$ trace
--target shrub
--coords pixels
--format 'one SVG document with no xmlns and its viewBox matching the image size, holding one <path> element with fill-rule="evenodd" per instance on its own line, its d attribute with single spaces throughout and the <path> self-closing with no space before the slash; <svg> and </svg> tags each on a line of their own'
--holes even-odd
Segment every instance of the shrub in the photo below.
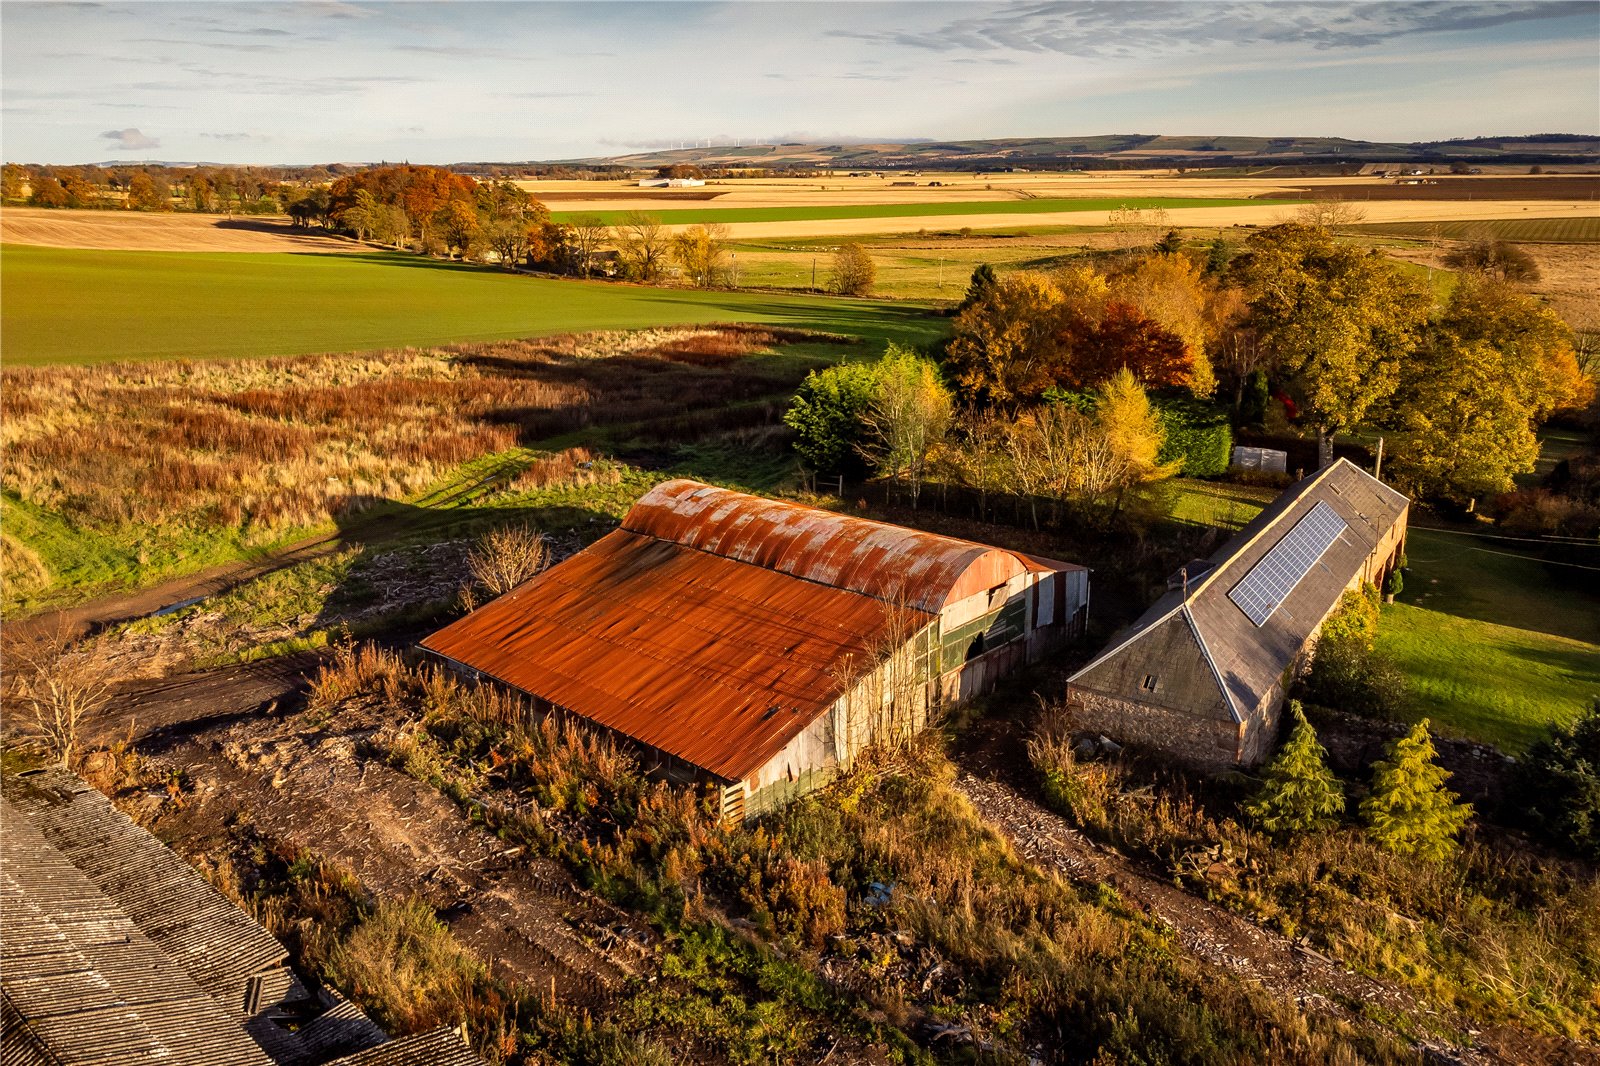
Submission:
<svg viewBox="0 0 1600 1066">
<path fill-rule="evenodd" d="M 1398 738 L 1386 747 L 1386 758 L 1376 764 L 1371 795 L 1361 803 L 1360 811 L 1372 840 L 1385 850 L 1431 862 L 1442 862 L 1458 849 L 1456 837 L 1471 816 L 1472 809 L 1443 785 L 1451 774 L 1437 765 L 1427 719 L 1423 719 L 1406 736 Z"/>
<path fill-rule="evenodd" d="M 1298 701 L 1290 701 L 1289 708 L 1295 723 L 1289 739 L 1265 769 L 1263 786 L 1257 796 L 1246 805 L 1246 813 L 1267 832 L 1283 836 L 1333 827 L 1345 809 L 1345 797 L 1339 781 L 1326 765 L 1326 750 L 1319 742 Z"/>
<path fill-rule="evenodd" d="M 1404 588 L 1404 579 L 1402 571 L 1397 568 L 1390 573 L 1385 580 L 1384 587 L 1384 593 L 1391 597 L 1400 595 Z"/>
<path fill-rule="evenodd" d="M 1346 591 L 1335 609 L 1323 624 L 1320 635 L 1323 640 L 1352 643 L 1369 652 L 1374 647 L 1379 621 L 1379 594 L 1374 586 L 1364 583 L 1359 588 Z"/>
<path fill-rule="evenodd" d="M 470 1014 L 470 999 L 484 973 L 482 964 L 460 946 L 427 904 L 417 898 L 399 902 L 382 899 L 332 952 L 327 963 L 327 975 L 339 986 L 351 989 L 364 1005 L 390 1028 L 412 1033 L 440 1025 L 458 1024 Z"/>
<path fill-rule="evenodd" d="M 877 388 L 876 368 L 865 364 L 851 363 L 811 372 L 797 391 L 783 419 L 796 433 L 795 450 L 806 465 L 821 473 L 863 473 L 864 467 L 857 447 L 863 436 L 862 420 L 873 401 Z"/>
<path fill-rule="evenodd" d="M 1536 743 L 1518 763 L 1512 785 L 1513 806 L 1538 836 L 1591 862 L 1600 863 L 1600 699 L 1596 700 L 1572 725 L 1551 724 L 1548 735 Z"/>
<path fill-rule="evenodd" d="M 541 532 L 528 525 L 512 525 L 492 530 L 482 536 L 476 546 L 467 555 L 467 566 L 474 579 L 490 596 L 500 596 L 529 580 L 543 570 L 550 562 L 550 540 Z"/>
<path fill-rule="evenodd" d="M 1189 477 L 1217 477 L 1226 473 L 1230 465 L 1233 436 L 1226 411 L 1220 406 L 1188 398 L 1167 398 L 1156 401 L 1165 433 L 1165 441 L 1158 460 L 1163 464 L 1181 463 L 1181 475 Z"/>
<path fill-rule="evenodd" d="M 1409 690 L 1406 675 L 1386 657 L 1363 646 L 1358 640 L 1324 638 L 1319 641 L 1313 666 L 1305 681 L 1308 698 L 1318 705 L 1372 718 L 1393 718 L 1403 710 L 1408 700 Z"/>
</svg>

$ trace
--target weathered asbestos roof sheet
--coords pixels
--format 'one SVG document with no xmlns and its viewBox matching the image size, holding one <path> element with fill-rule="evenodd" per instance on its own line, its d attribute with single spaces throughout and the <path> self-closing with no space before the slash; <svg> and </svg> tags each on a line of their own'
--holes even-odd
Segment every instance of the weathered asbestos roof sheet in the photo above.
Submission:
<svg viewBox="0 0 1600 1066">
<path fill-rule="evenodd" d="M 636 503 L 622 524 L 625 529 L 811 581 L 936 613 L 946 604 L 997 586 L 1028 569 L 1026 562 L 1013 553 L 990 546 L 780 501 L 770 500 L 687 480 L 672 480 L 656 486 Z"/>
<path fill-rule="evenodd" d="M 423 641 L 422 647 L 682 759 L 728 781 L 740 780 L 768 761 L 837 699 L 849 663 L 864 664 L 893 621 L 895 608 L 867 595 L 831 587 L 624 528 Z M 929 615 L 911 611 L 916 629 L 933 621 Z"/>
<path fill-rule="evenodd" d="M 7 1022 L 6 1044 L 33 1052 L 47 1047 L 52 1061 L 75 1066 L 129 1066 L 140 1063 L 267 1066 L 272 1062 L 245 1033 L 240 1023 L 178 966 L 88 876 L 65 857 L 25 815 L 7 800 L 0 800 L 0 937 L 4 944 L 4 966 L 0 976 Z M 15 1061 L 31 1061 L 24 1052 Z M 18 1023 L 28 1036 L 20 1039 Z"/>
<path fill-rule="evenodd" d="M 1174 613 L 1185 617 L 1196 634 L 1219 687 L 1235 719 L 1241 721 L 1256 710 L 1263 696 L 1277 683 L 1384 536 L 1406 513 L 1410 501 L 1342 458 L 1314 476 L 1293 485 L 1210 557 L 1212 568 L 1190 587 L 1186 603 L 1182 588 L 1169 591 L 1108 646 L 1104 652 L 1070 679 L 1071 684 L 1104 692 L 1099 685 L 1143 674 L 1143 669 L 1101 670 L 1113 656 L 1126 655 L 1161 666 L 1160 643 L 1144 639 Z M 1329 505 L 1348 526 L 1265 623 L 1257 628 L 1228 594 L 1307 512 L 1321 501 Z M 1119 689 L 1111 694 L 1144 697 Z"/>
<path fill-rule="evenodd" d="M 472 1052 L 455 1029 L 444 1027 L 425 1033 L 393 1040 L 383 1044 L 331 1062 L 327 1066 L 483 1066 L 483 1060 Z"/>
<path fill-rule="evenodd" d="M 245 985 L 252 975 L 280 967 L 289 957 L 281 943 L 219 892 L 194 869 L 144 829 L 136 825 L 97 790 L 66 771 L 47 771 L 8 781 L 7 801 L 70 863 L 81 871 L 137 928 L 214 997 L 242 1013 Z"/>
</svg>

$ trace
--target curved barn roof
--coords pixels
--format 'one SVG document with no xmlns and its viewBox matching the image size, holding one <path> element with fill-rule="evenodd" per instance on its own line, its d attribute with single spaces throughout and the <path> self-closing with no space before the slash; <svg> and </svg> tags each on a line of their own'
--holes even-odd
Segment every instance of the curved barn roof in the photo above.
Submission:
<svg viewBox="0 0 1600 1066">
<path fill-rule="evenodd" d="M 773 500 L 681 479 L 660 483 L 637 502 L 622 523 L 624 529 L 818 583 L 936 614 L 949 603 L 997 586 L 1031 569 L 1019 555 L 986 545 Z"/>
</svg>

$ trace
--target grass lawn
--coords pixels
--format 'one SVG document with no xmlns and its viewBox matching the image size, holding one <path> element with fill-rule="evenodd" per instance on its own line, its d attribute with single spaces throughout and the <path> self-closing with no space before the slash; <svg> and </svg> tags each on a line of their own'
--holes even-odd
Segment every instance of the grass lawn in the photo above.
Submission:
<svg viewBox="0 0 1600 1066">
<path fill-rule="evenodd" d="M 0 254 L 0 343 L 7 364 L 82 363 L 132 359 L 264 356 L 446 344 L 597 330 L 722 321 L 744 321 L 862 336 L 877 346 L 889 340 L 921 345 L 935 339 L 948 325 L 921 306 L 823 297 L 699 291 L 524 277 L 402 254 L 321 255 L 104 251 L 7 245 Z"/>
<path fill-rule="evenodd" d="M 1032 214 L 1089 211 L 1109 211 L 1124 207 L 1142 210 L 1253 206 L 1267 206 L 1299 202 L 1244 198 L 1116 197 L 1112 198 L 1036 198 L 1032 199 L 769 207 L 725 208 L 707 207 L 649 210 L 665 224 L 676 225 L 707 223 L 784 222 L 843 219 Z M 634 210 L 606 211 L 552 211 L 552 217 L 560 223 L 579 216 L 600 218 L 606 225 L 615 224 Z"/>
<path fill-rule="evenodd" d="M 1227 530 L 1236 530 L 1244 526 L 1278 495 L 1278 490 L 1267 486 L 1245 485 L 1174 477 L 1168 484 L 1174 493 L 1170 519 L 1183 524 L 1212 526 Z"/>
<path fill-rule="evenodd" d="M 1518 552 L 1527 546 L 1414 528 L 1409 536 L 1407 585 L 1397 604 L 1384 608 L 1378 646 L 1408 674 L 1415 698 L 1414 717 L 1430 716 L 1439 731 L 1472 737 L 1518 753 L 1541 735 L 1546 723 L 1573 718 L 1590 699 L 1600 696 L 1600 571 L 1548 563 Z M 1580 566 L 1600 567 L 1600 550 L 1569 553 Z"/>
</svg>

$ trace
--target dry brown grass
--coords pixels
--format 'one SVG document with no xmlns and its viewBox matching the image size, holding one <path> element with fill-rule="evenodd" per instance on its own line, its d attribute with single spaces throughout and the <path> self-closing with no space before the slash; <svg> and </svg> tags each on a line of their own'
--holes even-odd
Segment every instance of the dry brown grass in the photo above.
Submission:
<svg viewBox="0 0 1600 1066">
<path fill-rule="evenodd" d="M 610 333 L 445 348 L 253 361 L 7 369 L 3 376 L 3 484 L 26 502 L 87 528 L 112 531 L 140 527 L 238 530 L 245 539 L 266 540 L 328 521 L 380 499 L 411 498 L 464 462 L 555 435 L 591 427 L 677 419 L 765 395 L 776 386 L 757 366 L 732 365 L 744 355 L 800 337 L 793 333 L 733 327 Z M 37 567 L 7 545 L 5 569 L 25 578 Z"/>
</svg>

